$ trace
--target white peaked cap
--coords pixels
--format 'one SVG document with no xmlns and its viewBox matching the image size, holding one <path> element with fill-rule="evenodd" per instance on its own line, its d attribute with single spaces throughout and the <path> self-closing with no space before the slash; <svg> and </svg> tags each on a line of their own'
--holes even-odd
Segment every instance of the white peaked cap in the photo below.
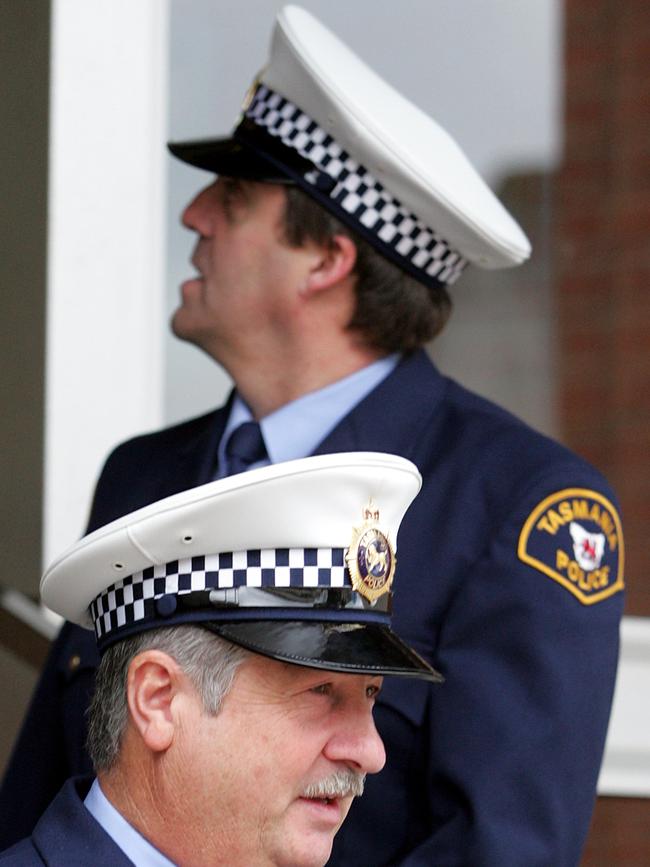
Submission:
<svg viewBox="0 0 650 867">
<path fill-rule="evenodd" d="M 273 33 L 270 62 L 261 75 L 262 82 L 300 106 L 357 159 L 400 201 L 474 264 L 487 268 L 501 268 L 519 264 L 529 257 L 531 248 L 525 234 L 480 177 L 454 139 L 436 122 L 386 82 L 311 14 L 298 6 L 289 5 L 281 10 Z"/>
<path fill-rule="evenodd" d="M 530 244 L 522 230 L 481 178 L 457 144 L 443 128 L 381 78 L 311 14 L 296 6 L 285 6 L 278 15 L 272 37 L 269 59 L 245 98 L 242 119 L 230 137 L 169 144 L 173 154 L 188 163 L 220 174 L 294 183 L 369 241 L 377 250 L 426 285 L 452 285 L 468 262 L 493 269 L 518 265 L 530 256 Z"/>
<path fill-rule="evenodd" d="M 380 453 L 340 453 L 277 464 L 187 490 L 125 516 L 87 535 L 52 563 L 41 580 L 41 596 L 46 605 L 69 620 L 96 631 L 100 651 L 113 642 L 150 628 L 196 622 L 247 648 L 288 662 L 346 671 L 372 671 L 440 680 L 436 672 L 390 630 L 390 603 L 398 529 L 404 514 L 420 488 L 421 478 L 415 466 L 404 458 Z"/>
</svg>

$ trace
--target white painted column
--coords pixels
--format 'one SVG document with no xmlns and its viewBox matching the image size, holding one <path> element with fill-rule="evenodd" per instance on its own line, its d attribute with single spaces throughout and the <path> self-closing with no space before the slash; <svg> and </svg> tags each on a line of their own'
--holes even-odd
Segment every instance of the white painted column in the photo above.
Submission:
<svg viewBox="0 0 650 867">
<path fill-rule="evenodd" d="M 163 344 L 164 332 L 166 135 L 168 92 L 168 0 L 53 0 L 49 203 L 44 524 L 44 559 L 46 563 L 83 533 L 94 483 L 107 452 L 124 437 L 161 426 L 163 415 Z"/>
</svg>

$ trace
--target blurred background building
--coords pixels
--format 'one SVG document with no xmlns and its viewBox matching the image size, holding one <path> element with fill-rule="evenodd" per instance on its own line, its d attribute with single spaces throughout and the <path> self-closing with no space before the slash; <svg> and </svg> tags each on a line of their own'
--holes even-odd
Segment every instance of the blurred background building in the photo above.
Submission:
<svg viewBox="0 0 650 867">
<path fill-rule="evenodd" d="M 244 93 L 264 58 L 278 0 L 3 0 L 0 4 L 0 182 L 2 307 L 0 365 L 4 412 L 0 421 L 3 561 L 0 587 L 0 772 L 56 626 L 34 605 L 41 568 L 83 532 L 94 481 L 109 448 L 129 435 L 162 426 L 221 403 L 230 383 L 211 361 L 166 334 L 181 280 L 190 274 L 191 237 L 178 226 L 178 214 L 201 183 L 201 174 L 167 158 L 164 141 L 230 130 Z M 403 0 L 301 0 L 368 62 L 450 131 L 530 235 L 535 253 L 527 265 L 506 273 L 468 272 L 454 291 L 455 310 L 449 328 L 430 348 L 441 369 L 510 409 L 590 460 L 607 475 L 620 496 L 627 540 L 627 613 L 619 683 L 595 818 L 583 861 L 584 867 L 641 867 L 650 861 L 650 554 L 646 541 L 650 517 L 650 310 L 645 296 L 650 277 L 650 5 L 641 0 Z"/>
</svg>

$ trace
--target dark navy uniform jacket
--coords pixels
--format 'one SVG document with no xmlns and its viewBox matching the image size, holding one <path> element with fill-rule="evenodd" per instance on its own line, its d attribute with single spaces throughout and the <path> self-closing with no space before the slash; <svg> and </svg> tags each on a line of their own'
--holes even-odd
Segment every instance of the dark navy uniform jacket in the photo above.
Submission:
<svg viewBox="0 0 650 867">
<path fill-rule="evenodd" d="M 356 801 L 335 842 L 331 864 L 368 867 L 398 864 L 408 867 L 574 867 L 590 821 L 615 679 L 622 598 L 620 527 L 611 490 L 593 468 L 561 446 L 536 433 L 504 411 L 440 375 L 422 351 L 407 358 L 338 425 L 317 451 L 373 450 L 396 453 L 414 461 L 424 477 L 423 489 L 405 516 L 399 535 L 393 628 L 447 676 L 443 686 L 387 678 L 375 713 L 389 755 L 385 771 L 367 781 L 366 795 Z M 0 808 L 16 837 L 25 834 L 67 774 L 85 770 L 83 719 L 97 659 L 92 635 L 68 624 L 57 641 L 39 685 L 8 772 Z M 97 485 L 89 529 L 211 477 L 219 438 L 227 417 L 227 408 L 121 445 L 110 455 Z"/>
<path fill-rule="evenodd" d="M 114 842 L 84 806 L 83 802 L 92 781 L 92 777 L 68 780 L 39 821 L 31 836 L 0 855 L 0 867 L 91 867 L 133 867 L 133 863 Z"/>
</svg>

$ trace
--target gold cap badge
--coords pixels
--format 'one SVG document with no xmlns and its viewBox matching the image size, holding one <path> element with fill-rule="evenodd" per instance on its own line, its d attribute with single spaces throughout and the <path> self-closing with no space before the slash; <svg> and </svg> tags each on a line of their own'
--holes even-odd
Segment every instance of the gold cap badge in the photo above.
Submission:
<svg viewBox="0 0 650 867">
<path fill-rule="evenodd" d="M 368 600 L 373 601 L 389 592 L 393 580 L 396 563 L 395 553 L 388 537 L 378 526 L 379 518 L 379 511 L 371 501 L 363 510 L 363 522 L 361 526 L 353 528 L 353 536 L 346 557 L 353 588 Z"/>
<path fill-rule="evenodd" d="M 239 113 L 235 120 L 235 126 L 239 125 L 244 118 L 248 109 L 252 103 L 256 92 L 261 83 L 261 79 L 266 70 L 266 65 L 257 73 L 245 94 L 242 103 Z"/>
</svg>

